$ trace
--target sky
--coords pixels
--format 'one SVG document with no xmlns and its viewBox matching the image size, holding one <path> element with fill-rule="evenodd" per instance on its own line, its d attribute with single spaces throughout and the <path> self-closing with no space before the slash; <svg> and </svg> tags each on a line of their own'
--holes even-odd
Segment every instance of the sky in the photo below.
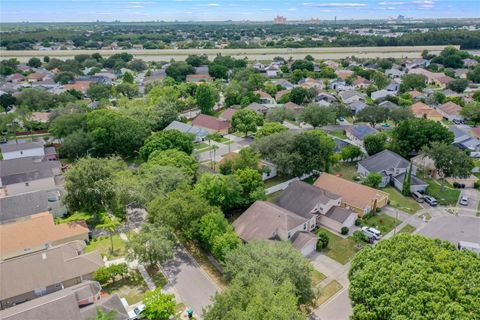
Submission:
<svg viewBox="0 0 480 320">
<path fill-rule="evenodd" d="M 345 0 L 195 0 L 0 0 L 0 22 L 86 22 L 99 20 L 104 21 L 154 21 L 158 20 L 171 21 L 221 21 L 230 20 L 241 21 L 245 20 L 262 21 L 270 21 L 277 15 L 285 16 L 289 20 L 306 20 L 312 18 L 331 20 L 336 16 L 338 20 L 347 19 L 375 19 L 395 17 L 400 14 L 408 17 L 419 18 L 453 18 L 480 17 L 480 0 Z"/>
</svg>

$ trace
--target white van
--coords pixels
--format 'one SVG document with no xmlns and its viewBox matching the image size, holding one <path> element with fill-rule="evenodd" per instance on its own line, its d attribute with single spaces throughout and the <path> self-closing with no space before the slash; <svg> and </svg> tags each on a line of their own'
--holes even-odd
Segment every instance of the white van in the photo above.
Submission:
<svg viewBox="0 0 480 320">
<path fill-rule="evenodd" d="M 424 202 L 424 198 L 422 194 L 418 192 L 413 192 L 411 195 L 413 199 L 415 199 L 418 203 L 422 203 Z"/>
</svg>

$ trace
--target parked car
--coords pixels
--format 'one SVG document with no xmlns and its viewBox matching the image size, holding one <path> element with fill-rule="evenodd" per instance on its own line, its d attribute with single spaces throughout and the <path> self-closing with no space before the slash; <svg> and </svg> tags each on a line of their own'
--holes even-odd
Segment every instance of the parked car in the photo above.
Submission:
<svg viewBox="0 0 480 320">
<path fill-rule="evenodd" d="M 424 201 L 424 197 L 421 193 L 417 192 L 413 192 L 411 196 L 412 196 L 412 198 L 416 200 L 419 203 L 423 203 Z"/>
<path fill-rule="evenodd" d="M 370 227 L 364 226 L 366 227 L 362 227 L 362 231 L 368 238 L 372 238 L 376 240 L 379 240 L 381 237 L 381 232 L 378 230 L 372 227 Z"/>
<path fill-rule="evenodd" d="M 438 204 L 437 200 L 433 197 L 426 195 L 424 197 L 424 201 L 430 205 L 431 206 L 437 206 Z"/>
<path fill-rule="evenodd" d="M 468 197 L 464 195 L 462 195 L 459 202 L 461 206 L 462 205 L 467 206 L 468 204 Z"/>
<path fill-rule="evenodd" d="M 141 319 L 141 312 L 145 309 L 145 305 L 143 304 L 141 304 L 136 307 L 128 312 L 129 320 L 132 320 Z"/>
</svg>

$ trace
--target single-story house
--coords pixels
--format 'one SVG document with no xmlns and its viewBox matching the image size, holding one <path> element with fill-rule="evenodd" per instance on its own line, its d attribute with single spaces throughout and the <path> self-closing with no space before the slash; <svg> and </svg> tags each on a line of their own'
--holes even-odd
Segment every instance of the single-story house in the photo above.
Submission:
<svg viewBox="0 0 480 320">
<path fill-rule="evenodd" d="M 201 114 L 196 117 L 196 118 L 192 120 L 192 125 L 205 129 L 210 132 L 213 133 L 217 132 L 226 134 L 231 126 L 229 122 L 220 120 L 219 119 L 212 116 Z"/>
<path fill-rule="evenodd" d="M 278 79 L 273 81 L 274 84 L 282 86 L 285 89 L 290 90 L 294 88 L 295 87 L 292 83 L 285 79 Z"/>
<path fill-rule="evenodd" d="M 357 171 L 361 176 L 366 177 L 373 172 L 378 173 L 383 177 L 379 187 L 385 187 L 391 184 L 401 192 L 403 189 L 403 183 L 405 175 L 408 174 L 410 166 L 410 162 L 399 155 L 389 150 L 385 150 L 362 160 L 357 165 Z M 410 188 L 410 192 L 415 192 L 419 191 L 424 192 L 428 186 L 428 184 L 422 180 L 416 177 L 416 172 L 417 168 L 412 164 L 412 170 Z"/>
<path fill-rule="evenodd" d="M 280 101 L 280 100 L 284 95 L 289 93 L 292 90 L 288 89 L 284 89 L 286 90 L 281 90 L 276 93 L 275 95 L 275 99 L 276 101 Z"/>
<path fill-rule="evenodd" d="M 274 98 L 269 94 L 263 91 L 259 90 L 258 90 L 254 92 L 254 93 L 260 96 L 260 103 L 263 104 L 275 104 L 276 102 Z"/>
<path fill-rule="evenodd" d="M 385 71 L 385 75 L 391 78 L 401 78 L 405 73 L 402 71 L 398 69 L 395 69 L 391 68 L 393 69 L 388 69 Z"/>
<path fill-rule="evenodd" d="M 386 98 L 388 96 L 394 96 L 395 94 L 394 92 L 386 90 L 377 90 L 379 91 L 372 92 L 371 95 L 372 100 L 376 101 L 377 100 L 382 100 Z"/>
<path fill-rule="evenodd" d="M 55 224 L 53 216 L 48 212 L 44 212 L 24 218 L 21 220 L 3 224 L 0 225 L 0 236 L 2 240 L 0 244 L 0 260 L 9 259 L 29 253 L 45 250 L 50 247 L 59 245 L 73 241 L 79 240 L 84 242 L 88 240 L 88 235 L 89 229 L 83 224 L 78 222 L 59 224 Z"/>
<path fill-rule="evenodd" d="M 320 103 L 324 102 L 329 105 L 329 104 L 337 102 L 337 98 L 335 96 L 325 92 L 321 92 L 314 98 L 315 102 Z"/>
<path fill-rule="evenodd" d="M 288 102 L 283 106 L 287 109 L 290 110 L 296 115 L 300 114 L 304 107 L 297 104 L 293 102 Z"/>
<path fill-rule="evenodd" d="M 98 251 L 93 251 L 88 253 L 84 253 L 85 243 L 77 240 L 41 251 L 2 261 L 0 261 L 0 298 L 0 309 L 4 309 L 78 284 L 86 280 L 91 280 L 95 271 L 102 267 L 104 263 Z"/>
<path fill-rule="evenodd" d="M 371 83 L 371 81 L 364 78 L 364 77 L 359 76 L 353 81 L 352 85 L 353 85 L 355 89 L 366 89 Z"/>
<path fill-rule="evenodd" d="M 0 149 L 4 160 L 8 160 L 21 158 L 28 157 L 43 157 L 45 154 L 45 149 L 43 144 L 35 142 L 22 142 L 24 143 L 8 144 L 4 144 L 0 145 Z"/>
<path fill-rule="evenodd" d="M 441 121 L 443 118 L 442 114 L 436 110 L 422 102 L 418 102 L 410 106 L 411 110 L 415 117 L 420 118 L 424 118 L 430 120 L 437 121 Z"/>
<path fill-rule="evenodd" d="M 251 109 L 259 113 L 265 115 L 268 110 L 269 109 L 265 106 L 261 104 L 254 102 L 252 103 L 245 108 L 247 109 Z"/>
<path fill-rule="evenodd" d="M 305 255 L 307 255 L 315 251 L 318 239 L 315 234 L 311 233 L 312 226 L 316 226 L 316 216 L 312 214 L 307 218 L 299 215 L 270 202 L 262 201 L 256 201 L 241 215 L 233 223 L 236 232 L 241 239 L 246 242 L 257 240 L 276 240 L 289 241 Z"/>
<path fill-rule="evenodd" d="M 390 101 L 386 100 L 387 101 L 384 101 L 380 103 L 379 102 L 379 106 L 390 109 L 394 109 L 399 107 L 398 105 Z"/>
<path fill-rule="evenodd" d="M 345 80 L 351 76 L 352 76 L 354 72 L 351 70 L 336 70 L 335 73 L 337 76 L 337 77 L 342 79 Z"/>
<path fill-rule="evenodd" d="M 444 118 L 450 121 L 455 120 L 463 120 L 463 116 L 460 115 L 461 107 L 453 102 L 449 101 L 449 102 L 443 104 L 437 107 L 437 109 Z"/>
<path fill-rule="evenodd" d="M 105 314 L 113 313 L 113 319 L 118 320 L 126 320 L 130 318 L 126 309 L 119 295 L 115 294 L 108 295 L 102 294 L 102 287 L 98 282 L 88 280 L 78 284 L 37 298 L 11 307 L 7 309 L 0 311 L 0 319 L 5 320 L 46 319 L 56 319 L 85 320 L 97 318 L 98 309 L 103 310 Z"/>
<path fill-rule="evenodd" d="M 228 108 L 222 112 L 219 116 L 219 119 L 225 121 L 231 121 L 233 116 L 239 109 L 229 108 Z"/>
<path fill-rule="evenodd" d="M 314 185 L 327 191 L 341 196 L 341 202 L 342 206 L 355 212 L 361 217 L 365 214 L 376 210 L 376 208 L 381 208 L 387 205 L 389 197 L 388 193 L 363 185 L 326 173 L 322 173 L 319 178 L 315 181 Z"/>
<path fill-rule="evenodd" d="M 75 81 L 75 82 L 71 84 L 66 84 L 63 86 L 65 90 L 70 90 L 72 89 L 80 92 L 85 94 L 93 82 L 92 81 L 84 80 Z"/>
<path fill-rule="evenodd" d="M 366 96 L 365 94 L 355 91 L 349 90 L 351 91 L 343 91 L 339 93 L 339 95 L 342 101 L 346 104 L 353 103 L 351 102 L 358 101 L 364 101 Z"/>
<path fill-rule="evenodd" d="M 190 74 L 186 76 L 186 82 L 199 83 L 207 82 L 211 82 L 213 79 L 210 75 L 206 74 Z"/>
<path fill-rule="evenodd" d="M 364 125 L 362 124 L 360 125 L 354 125 L 346 127 L 345 131 L 348 138 L 354 142 L 359 145 L 363 145 L 363 141 L 366 136 L 369 135 L 377 133 L 378 131 L 368 125 Z"/>
<path fill-rule="evenodd" d="M 348 104 L 347 105 L 348 108 L 355 114 L 359 112 L 368 106 L 365 102 L 358 100 L 360 101 L 354 101 Z"/>
<path fill-rule="evenodd" d="M 341 196 L 301 181 L 292 181 L 275 202 L 279 206 L 285 209 L 307 218 L 312 214 L 316 215 L 316 225 L 309 227 L 313 228 L 322 225 L 339 233 L 343 227 L 351 228 L 357 218 L 357 214 L 345 208 L 341 207 Z"/>
<path fill-rule="evenodd" d="M 208 131 L 202 128 L 177 121 L 175 120 L 167 126 L 164 130 L 177 130 L 181 132 L 186 133 L 192 134 L 194 142 L 199 142 L 204 141 L 204 140 L 209 133 Z"/>
</svg>

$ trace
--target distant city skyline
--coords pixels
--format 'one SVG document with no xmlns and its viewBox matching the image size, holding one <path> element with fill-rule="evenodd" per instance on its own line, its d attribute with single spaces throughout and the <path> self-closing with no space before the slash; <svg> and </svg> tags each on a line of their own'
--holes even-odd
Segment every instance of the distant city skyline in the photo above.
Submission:
<svg viewBox="0 0 480 320">
<path fill-rule="evenodd" d="M 0 17 L 2 22 L 87 22 L 100 20 L 105 21 L 154 21 L 158 20 L 171 21 L 224 21 L 228 20 L 241 21 L 247 20 L 256 21 L 272 21 L 277 14 L 283 16 L 290 20 L 307 20 L 311 18 L 318 18 L 322 20 L 331 20 L 336 16 L 338 20 L 353 19 L 382 19 L 401 15 L 413 18 L 473 18 L 480 17 L 480 0 L 394 0 L 390 1 L 356 0 L 303 0 L 299 1 L 265 0 L 43 0 L 0 0 Z"/>
</svg>

